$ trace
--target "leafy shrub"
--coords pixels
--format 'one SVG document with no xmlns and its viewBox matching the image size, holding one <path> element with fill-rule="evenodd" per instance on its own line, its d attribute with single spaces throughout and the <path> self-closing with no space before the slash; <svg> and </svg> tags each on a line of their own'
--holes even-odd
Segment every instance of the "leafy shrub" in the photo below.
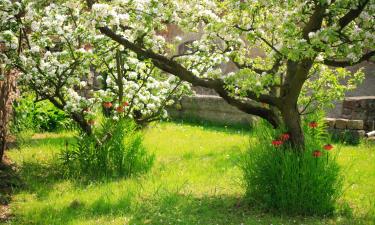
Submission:
<svg viewBox="0 0 375 225">
<path fill-rule="evenodd" d="M 290 215 L 329 215 L 333 213 L 335 208 L 336 202 L 341 193 L 342 187 L 342 178 L 340 174 L 340 168 L 336 161 L 336 157 L 334 152 L 325 149 L 329 149 L 329 144 L 323 148 L 327 140 L 322 127 L 308 128 L 308 123 L 305 123 L 305 130 L 306 148 L 304 152 L 294 152 L 286 139 L 288 138 L 284 134 L 284 141 L 276 142 L 275 137 L 283 137 L 280 131 L 275 131 L 268 127 L 264 126 L 258 130 L 257 134 L 259 138 L 253 147 L 249 150 L 247 155 L 241 164 L 243 172 L 247 196 L 250 200 L 262 208 Z"/>
<path fill-rule="evenodd" d="M 137 125 L 132 121 L 127 119 L 123 119 L 116 121 L 109 119 L 105 119 L 103 123 L 93 130 L 93 135 L 88 135 L 82 132 L 77 138 L 77 142 L 73 148 L 67 148 L 62 152 L 61 156 L 63 163 L 67 169 L 68 175 L 76 177 L 102 178 L 121 177 L 127 177 L 149 171 L 154 161 L 154 156 L 148 155 L 142 143 L 143 139 L 142 133 L 137 130 Z"/>
<path fill-rule="evenodd" d="M 31 95 L 27 95 L 17 101 L 14 105 L 14 119 L 11 128 L 12 133 L 16 134 L 22 131 L 47 132 L 57 131 L 67 129 L 73 129 L 74 127 L 72 120 L 61 110 L 57 109 L 53 104 L 47 101 L 34 102 L 34 97 Z"/>
<path fill-rule="evenodd" d="M 66 129 L 70 129 L 74 128 L 73 123 L 73 122 L 63 111 L 58 109 L 51 103 L 47 101 L 37 102 L 36 104 L 34 117 L 40 131 L 57 131 Z"/>
<path fill-rule="evenodd" d="M 343 132 L 336 132 L 332 134 L 332 140 L 336 142 L 341 143 L 348 145 L 356 145 L 360 144 L 361 140 L 361 138 L 360 134 L 355 131 L 350 130 L 346 130 Z"/>
</svg>

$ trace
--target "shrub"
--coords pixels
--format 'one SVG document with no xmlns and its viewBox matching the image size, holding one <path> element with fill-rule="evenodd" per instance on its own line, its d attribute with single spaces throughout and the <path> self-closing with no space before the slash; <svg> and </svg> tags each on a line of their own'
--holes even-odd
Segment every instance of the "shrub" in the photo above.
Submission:
<svg viewBox="0 0 375 225">
<path fill-rule="evenodd" d="M 263 126 L 257 131 L 259 139 L 256 144 L 249 150 L 247 155 L 241 164 L 244 175 L 245 186 L 248 199 L 257 204 L 261 208 L 291 215 L 329 215 L 333 213 L 335 208 L 336 202 L 341 193 L 342 187 L 342 178 L 340 174 L 340 168 L 336 161 L 335 153 L 331 151 L 329 145 L 323 147 L 325 143 L 324 133 L 320 127 L 310 128 L 310 130 L 305 132 L 306 140 L 306 150 L 303 152 L 297 152 L 293 151 L 287 141 L 288 135 L 282 135 L 279 131 L 274 131 L 268 127 Z M 281 140 L 274 140 L 275 136 L 280 137 Z"/>
<path fill-rule="evenodd" d="M 73 129 L 74 127 L 72 121 L 63 111 L 58 109 L 51 103 L 47 101 L 34 102 L 34 97 L 31 95 L 27 95 L 19 99 L 14 105 L 14 110 L 15 110 L 13 122 L 11 126 L 11 132 L 15 134 L 25 131 L 43 132 L 45 131 L 50 132 L 54 131 L 58 131 L 66 129 Z"/>
<path fill-rule="evenodd" d="M 116 121 L 109 119 L 105 119 L 103 123 L 93 130 L 93 135 L 88 135 L 82 132 L 77 138 L 77 142 L 72 149 L 68 147 L 60 154 L 63 161 L 63 165 L 67 168 L 68 175 L 76 177 L 102 178 L 123 177 L 127 177 L 149 171 L 154 161 L 154 156 L 148 155 L 142 143 L 143 139 L 142 133 L 137 130 L 137 125 L 132 121 L 127 119 L 123 119 Z"/>
</svg>

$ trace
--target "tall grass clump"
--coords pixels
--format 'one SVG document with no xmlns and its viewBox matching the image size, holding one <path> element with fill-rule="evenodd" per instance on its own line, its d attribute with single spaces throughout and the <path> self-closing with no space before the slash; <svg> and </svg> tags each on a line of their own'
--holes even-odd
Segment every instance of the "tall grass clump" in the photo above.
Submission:
<svg viewBox="0 0 375 225">
<path fill-rule="evenodd" d="M 154 160 L 154 156 L 148 154 L 143 144 L 143 134 L 138 128 L 134 121 L 127 119 L 123 119 L 115 121 L 111 119 L 105 119 L 103 123 L 93 129 L 93 134 L 89 135 L 82 133 L 77 137 L 77 143 L 71 147 L 66 146 L 61 154 L 61 158 L 66 169 L 68 175 L 79 178 L 83 177 L 96 178 L 105 178 L 128 177 L 149 171 L 153 164 Z"/>
<path fill-rule="evenodd" d="M 321 126 L 322 122 L 314 121 L 305 123 L 304 127 L 305 129 L 306 147 L 305 151 L 297 151 L 293 150 L 288 142 L 290 137 L 288 133 L 279 131 L 275 131 L 265 125 L 261 125 L 258 129 L 257 133 L 258 137 L 257 141 L 253 143 L 241 165 L 244 176 L 244 182 L 247 196 L 251 203 L 257 205 L 262 209 L 290 215 L 313 215 L 326 216 L 330 215 L 334 212 L 337 200 L 341 194 L 342 190 L 342 178 L 340 174 L 340 168 L 336 160 L 336 156 L 335 149 L 328 142 L 324 131 Z"/>
</svg>

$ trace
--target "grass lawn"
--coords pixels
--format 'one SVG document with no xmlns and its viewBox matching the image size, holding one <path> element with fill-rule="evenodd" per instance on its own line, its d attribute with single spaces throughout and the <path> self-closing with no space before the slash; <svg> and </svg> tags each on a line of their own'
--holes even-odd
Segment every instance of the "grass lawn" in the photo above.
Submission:
<svg viewBox="0 0 375 225">
<path fill-rule="evenodd" d="M 346 189 L 342 198 L 341 211 L 333 218 L 319 218 L 285 217 L 260 212 L 242 200 L 243 190 L 241 183 L 241 172 L 236 165 L 240 156 L 244 154 L 254 136 L 250 131 L 238 131 L 173 123 L 162 123 L 153 125 L 145 131 L 145 144 L 148 150 L 156 155 L 156 161 L 152 171 L 142 177 L 84 184 L 71 180 L 63 179 L 56 164 L 57 154 L 66 144 L 74 141 L 72 133 L 35 134 L 32 139 L 26 140 L 19 150 L 14 149 L 8 152 L 8 156 L 19 165 L 19 172 L 25 184 L 15 192 L 11 205 L 15 218 L 9 223 L 14 224 L 134 224 L 238 224 L 371 224 L 375 222 L 375 146 L 368 144 L 362 144 L 358 147 L 340 146 L 339 160 L 344 168 Z"/>
</svg>

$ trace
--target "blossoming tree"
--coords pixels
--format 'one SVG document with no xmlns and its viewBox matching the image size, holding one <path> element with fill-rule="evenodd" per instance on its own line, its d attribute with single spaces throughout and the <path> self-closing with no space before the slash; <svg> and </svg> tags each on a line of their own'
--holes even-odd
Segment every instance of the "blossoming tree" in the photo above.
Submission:
<svg viewBox="0 0 375 225">
<path fill-rule="evenodd" d="M 176 78 L 163 76 L 151 63 L 140 62 L 134 57 L 134 53 L 130 53 L 114 41 L 98 33 L 80 2 L 68 1 L 64 3 L 44 5 L 24 2 L 15 4 L 9 1 L 4 1 L 11 7 L 17 7 L 17 13 L 13 13 L 13 19 L 18 28 L 13 30 L 6 29 L 0 34 L 12 50 L 5 54 L 7 67 L 16 67 L 22 72 L 19 81 L 24 86 L 32 90 L 39 100 L 47 100 L 51 102 L 58 108 L 68 113 L 86 133 L 90 134 L 94 120 L 96 107 L 100 102 L 111 111 L 114 120 L 123 117 L 130 117 L 143 124 L 158 119 L 166 114 L 164 107 L 173 103 L 173 98 L 188 90 L 187 86 Z M 96 81 L 103 77 L 101 84 Z"/>
<path fill-rule="evenodd" d="M 370 59 L 375 54 L 374 47 L 375 42 L 374 27 L 375 1 L 369 0 L 262 1 L 234 0 L 215 1 L 211 0 L 172 1 L 168 0 L 134 0 L 102 1 L 86 0 L 87 6 L 91 9 L 92 15 L 100 32 L 117 42 L 127 49 L 135 52 L 140 60 L 149 60 L 158 68 L 194 85 L 213 89 L 230 104 L 247 113 L 262 117 L 275 127 L 285 126 L 291 136 L 292 145 L 304 149 L 304 137 L 301 125 L 301 116 L 335 99 L 342 98 L 344 92 L 353 88 L 363 77 L 361 71 L 350 73 L 345 67 L 357 64 Z M 176 54 L 173 45 L 167 43 L 161 35 L 167 28 L 167 24 L 175 24 L 187 31 L 200 33 L 201 38 L 191 43 L 187 52 Z M 239 69 L 229 74 L 223 74 L 218 66 L 231 61 Z M 254 51 L 261 51 L 261 56 L 254 57 Z"/>
</svg>

